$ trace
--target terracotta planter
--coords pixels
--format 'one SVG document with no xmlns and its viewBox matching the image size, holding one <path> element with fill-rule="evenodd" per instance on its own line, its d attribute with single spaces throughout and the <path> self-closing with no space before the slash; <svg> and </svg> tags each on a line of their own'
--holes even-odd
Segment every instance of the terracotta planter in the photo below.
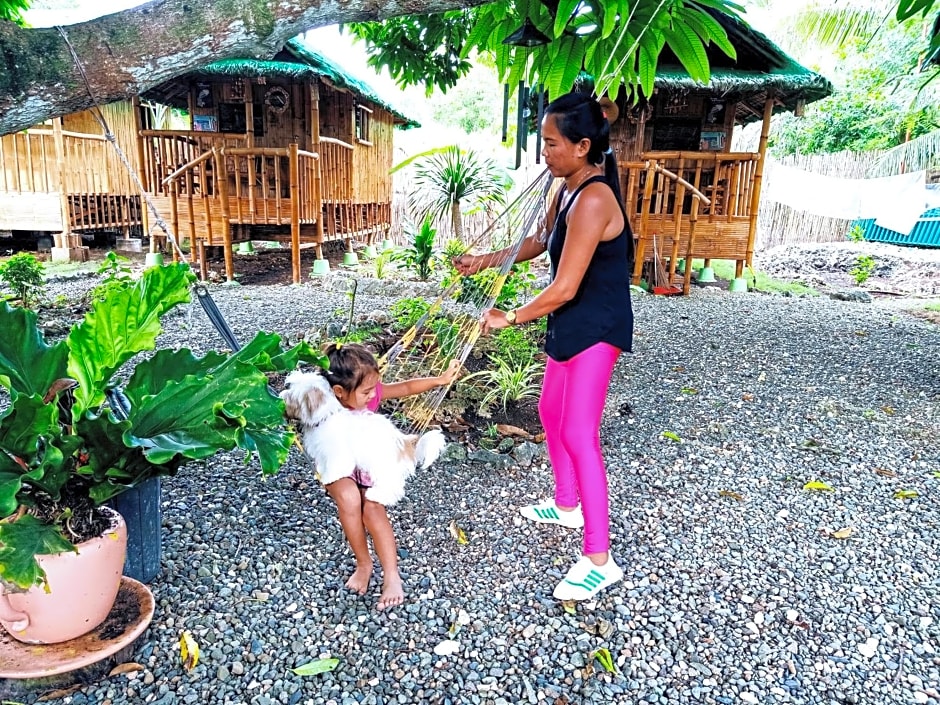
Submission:
<svg viewBox="0 0 940 705">
<path fill-rule="evenodd" d="M 41 556 L 37 559 L 47 575 L 50 592 L 46 593 L 42 586 L 35 586 L 25 593 L 4 593 L 0 584 L 0 623 L 13 638 L 26 643 L 49 644 L 70 640 L 91 631 L 103 622 L 110 612 L 120 587 L 127 542 L 126 526 L 120 514 L 109 508 L 102 506 L 102 510 L 112 515 L 112 527 L 101 536 L 79 544 L 77 554 L 72 552 Z"/>
</svg>

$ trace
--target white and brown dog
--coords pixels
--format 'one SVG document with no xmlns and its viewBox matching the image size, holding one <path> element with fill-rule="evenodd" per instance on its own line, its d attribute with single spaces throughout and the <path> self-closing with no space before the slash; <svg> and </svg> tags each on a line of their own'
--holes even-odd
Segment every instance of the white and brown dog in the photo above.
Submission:
<svg viewBox="0 0 940 705">
<path fill-rule="evenodd" d="M 326 485 L 344 477 L 363 478 L 366 485 L 371 484 L 365 492 L 366 499 L 388 506 L 395 504 L 404 496 L 405 483 L 414 473 L 417 467 L 426 468 L 439 456 L 446 443 L 441 430 L 431 430 L 419 436 L 404 434 L 385 416 L 367 411 L 354 411 L 344 408 L 336 397 L 326 377 L 318 372 L 293 372 L 285 379 L 286 387 L 279 396 L 285 401 L 287 418 L 298 420 L 304 451 L 314 463 L 322 483 Z"/>
</svg>

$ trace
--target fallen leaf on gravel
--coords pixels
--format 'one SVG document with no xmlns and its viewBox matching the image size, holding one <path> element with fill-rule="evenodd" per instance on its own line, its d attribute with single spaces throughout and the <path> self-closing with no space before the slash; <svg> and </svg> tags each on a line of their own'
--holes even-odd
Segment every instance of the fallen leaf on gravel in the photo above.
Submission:
<svg viewBox="0 0 940 705">
<path fill-rule="evenodd" d="M 689 395 L 696 395 L 698 394 L 698 390 L 694 388 L 690 387 L 684 387 L 681 389 L 681 393 Z"/>
<path fill-rule="evenodd" d="M 895 414 L 895 410 L 893 407 L 889 406 L 885 405 L 887 406 L 882 406 L 881 409 L 886 415 L 892 416 Z"/>
<path fill-rule="evenodd" d="M 185 670 L 190 671 L 198 664 L 200 652 L 198 643 L 194 639 L 189 631 L 182 631 L 179 642 L 181 659 Z"/>
<path fill-rule="evenodd" d="M 434 647 L 434 654 L 441 656 L 447 656 L 455 654 L 459 652 L 460 648 L 459 642 L 449 639 L 442 641 Z"/>
<path fill-rule="evenodd" d="M 850 537 L 854 534 L 854 527 L 848 527 L 830 532 L 830 537 L 837 539 L 846 539 Z"/>
<path fill-rule="evenodd" d="M 576 615 L 576 601 L 572 600 L 567 600 L 561 602 L 564 611 L 570 615 Z"/>
<path fill-rule="evenodd" d="M 496 429 L 501 435 L 508 436 L 517 436 L 528 439 L 532 437 L 530 433 L 519 427 L 507 424 L 497 424 Z"/>
<path fill-rule="evenodd" d="M 109 673 L 109 677 L 144 670 L 144 666 L 135 662 L 127 662 L 115 666 Z"/>
<path fill-rule="evenodd" d="M 857 330 L 856 332 L 855 330 L 855 335 L 863 337 L 868 336 L 868 332 L 864 330 Z"/>
<path fill-rule="evenodd" d="M 754 395 L 749 393 L 746 393 L 741 396 L 742 400 L 747 401 L 753 401 L 754 397 Z"/>
<path fill-rule="evenodd" d="M 463 545 L 467 544 L 468 540 L 465 532 L 457 525 L 455 520 L 452 520 L 449 526 L 449 531 L 458 544 Z"/>
<path fill-rule="evenodd" d="M 672 371 L 676 372 L 680 372 L 680 373 L 685 371 L 685 367 L 683 366 L 676 366 L 672 368 Z"/>
<path fill-rule="evenodd" d="M 671 440 L 675 442 L 681 442 L 681 437 L 674 432 L 670 431 L 663 431 L 662 436 L 667 439 Z"/>
<path fill-rule="evenodd" d="M 816 491 L 833 491 L 832 486 L 824 482 L 820 481 L 810 481 L 804 485 L 803 489 L 807 490 Z"/>
<path fill-rule="evenodd" d="M 919 492 L 912 490 L 898 490 L 893 495 L 894 499 L 910 499 L 915 498 L 919 496 Z"/>
<path fill-rule="evenodd" d="M 319 659 L 302 665 L 296 668 L 290 670 L 295 674 L 299 676 L 310 676 L 332 671 L 337 667 L 340 659 L 334 658 L 328 659 Z"/>
<path fill-rule="evenodd" d="M 452 623 L 447 633 L 450 638 L 453 638 L 460 631 L 461 627 L 458 623 Z"/>
<path fill-rule="evenodd" d="M 84 685 L 80 683 L 63 689 L 54 690 L 44 694 L 37 699 L 37 702 L 44 702 L 63 698 L 79 690 Z"/>
<path fill-rule="evenodd" d="M 940 479 L 940 471 L 933 471 L 932 474 L 933 477 L 937 479 Z"/>
<path fill-rule="evenodd" d="M 738 501 L 743 501 L 744 497 L 740 493 L 728 490 L 719 490 L 719 496 L 728 497 L 732 498 Z"/>
<path fill-rule="evenodd" d="M 893 478 L 893 477 L 897 477 L 897 473 L 893 471 L 879 468 L 875 468 L 874 472 L 881 476 Z"/>
</svg>

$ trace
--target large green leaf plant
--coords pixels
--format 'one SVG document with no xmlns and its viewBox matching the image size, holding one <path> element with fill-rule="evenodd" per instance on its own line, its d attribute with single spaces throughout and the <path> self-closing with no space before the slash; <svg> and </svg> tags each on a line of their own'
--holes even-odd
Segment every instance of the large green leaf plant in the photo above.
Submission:
<svg viewBox="0 0 940 705">
<path fill-rule="evenodd" d="M 305 343 L 285 350 L 278 335 L 262 332 L 237 352 L 196 354 L 187 349 L 161 349 L 151 354 L 162 331 L 161 316 L 188 299 L 193 275 L 185 264 L 149 268 L 138 281 L 112 288 L 64 338 L 51 346 L 43 339 L 34 312 L 0 303 L 0 383 L 8 392 L 9 404 L 0 414 L 0 580 L 21 589 L 45 584 L 45 576 L 35 556 L 73 550 L 71 522 L 76 507 L 95 507 L 151 477 L 174 474 L 185 463 L 237 448 L 246 451 L 246 462 L 256 454 L 263 474 L 275 473 L 286 459 L 294 436 L 285 423 L 283 403 L 269 388 L 267 373 L 289 372 L 301 361 L 324 365 L 324 358 Z"/>
</svg>

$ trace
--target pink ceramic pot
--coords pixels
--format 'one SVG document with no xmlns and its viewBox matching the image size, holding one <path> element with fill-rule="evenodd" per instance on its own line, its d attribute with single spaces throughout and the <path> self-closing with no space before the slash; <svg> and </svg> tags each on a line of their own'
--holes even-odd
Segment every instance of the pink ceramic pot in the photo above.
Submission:
<svg viewBox="0 0 940 705">
<path fill-rule="evenodd" d="M 112 527 L 102 535 L 77 545 L 78 553 L 71 552 L 39 556 L 38 561 L 46 573 L 50 591 L 46 593 L 42 586 L 35 586 L 23 593 L 4 592 L 0 583 L 0 623 L 12 637 L 23 642 L 37 644 L 49 644 L 67 641 L 87 633 L 101 624 L 109 614 L 119 591 L 127 544 L 126 524 L 120 514 L 107 507 L 100 508 L 112 516 Z"/>
</svg>

